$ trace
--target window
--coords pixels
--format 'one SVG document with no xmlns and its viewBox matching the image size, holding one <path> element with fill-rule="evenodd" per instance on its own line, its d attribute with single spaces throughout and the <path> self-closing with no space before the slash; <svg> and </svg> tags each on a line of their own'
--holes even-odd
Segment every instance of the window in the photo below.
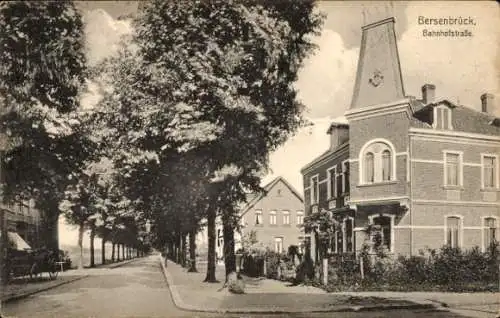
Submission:
<svg viewBox="0 0 500 318">
<path fill-rule="evenodd" d="M 289 211 L 283 211 L 283 224 L 286 225 L 290 225 L 290 215 Z"/>
<path fill-rule="evenodd" d="M 396 180 L 396 172 L 395 149 L 393 145 L 388 140 L 382 139 L 375 139 L 364 145 L 360 152 L 359 161 L 360 163 L 359 168 L 360 184 L 367 184 L 387 182 Z"/>
<path fill-rule="evenodd" d="M 276 225 L 277 218 L 276 217 L 276 211 L 271 211 L 270 214 L 270 224 L 272 225 Z"/>
<path fill-rule="evenodd" d="M 341 230 L 337 228 L 334 232 L 333 234 L 332 243 L 331 241 L 332 248 L 334 253 L 339 253 L 340 255 L 343 251 L 343 234 Z"/>
<path fill-rule="evenodd" d="M 280 253 L 284 252 L 283 251 L 283 238 L 281 237 L 275 237 L 275 252 Z"/>
<path fill-rule="evenodd" d="M 461 153 L 445 152 L 445 169 L 444 173 L 445 179 L 445 186 L 461 186 L 462 184 L 461 180 L 462 180 Z"/>
<path fill-rule="evenodd" d="M 483 188 L 498 188 L 498 177 L 497 179 L 498 171 L 497 173 L 498 167 L 498 157 L 494 155 L 482 155 L 482 179 L 483 177 L 482 184 Z"/>
<path fill-rule="evenodd" d="M 303 224 L 304 220 L 304 216 L 302 211 L 298 211 L 297 214 L 297 225 L 299 225 Z"/>
<path fill-rule="evenodd" d="M 317 204 L 319 200 L 319 186 L 318 177 L 317 175 L 311 178 L 311 204 Z"/>
<path fill-rule="evenodd" d="M 255 224 L 257 225 L 261 225 L 262 223 L 262 211 L 260 210 L 256 210 L 255 215 Z"/>
<path fill-rule="evenodd" d="M 223 236 L 222 231 L 223 230 L 219 229 L 217 231 L 217 245 L 218 247 L 222 246 L 223 242 Z"/>
<path fill-rule="evenodd" d="M 349 192 L 349 163 L 348 161 L 344 161 L 342 164 L 342 189 L 343 193 L 345 193 Z"/>
<path fill-rule="evenodd" d="M 353 252 L 354 250 L 354 239 L 353 224 L 353 220 L 352 218 L 349 218 L 345 219 L 344 229 L 345 239 L 344 237 L 345 247 L 345 251 L 348 252 Z"/>
<path fill-rule="evenodd" d="M 455 216 L 451 216 L 446 218 L 446 244 L 451 247 L 454 248 L 460 247 L 461 243 L 460 244 L 461 238 L 461 220 L 460 218 Z"/>
<path fill-rule="evenodd" d="M 374 154 L 370 152 L 367 152 L 365 156 L 365 181 L 369 183 L 373 183 L 374 181 Z"/>
<path fill-rule="evenodd" d="M 496 237 L 497 228 L 496 219 L 492 217 L 487 217 L 489 218 L 484 218 L 484 225 L 483 229 L 484 241 L 484 250 L 486 250 L 490 247 L 492 243 L 497 241 L 497 235 Z"/>
<path fill-rule="evenodd" d="M 435 108 L 434 109 L 434 115 L 435 119 L 433 123 L 434 128 L 439 129 L 445 129 L 450 130 L 452 129 L 451 116 L 451 109 L 447 107 L 437 107 Z"/>
<path fill-rule="evenodd" d="M 385 215 L 381 215 L 373 218 L 372 223 L 374 229 L 372 235 L 372 240 L 374 247 L 378 248 L 379 247 L 383 247 L 388 250 L 392 252 L 392 235 L 393 221 L 391 217 Z"/>
<path fill-rule="evenodd" d="M 382 179 L 383 181 L 387 181 L 391 180 L 391 162 L 392 162 L 391 158 L 391 154 L 389 150 L 384 150 L 382 153 Z"/>
<path fill-rule="evenodd" d="M 328 199 L 336 197 L 336 167 L 333 167 L 327 170 L 328 186 Z"/>
</svg>

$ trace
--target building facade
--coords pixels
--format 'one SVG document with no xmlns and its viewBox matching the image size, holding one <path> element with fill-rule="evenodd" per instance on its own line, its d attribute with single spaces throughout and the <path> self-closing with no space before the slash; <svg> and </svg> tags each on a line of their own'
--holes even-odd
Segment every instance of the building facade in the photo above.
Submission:
<svg viewBox="0 0 500 318">
<path fill-rule="evenodd" d="M 465 248 L 477 246 L 484 250 L 491 241 L 498 238 L 498 229 L 500 201 L 499 174 L 500 132 L 498 111 L 493 95 L 485 94 L 478 98 L 483 111 L 478 111 L 436 97 L 436 87 L 431 84 L 423 85 L 421 99 L 405 95 L 394 29 L 394 18 L 389 18 L 362 27 L 362 40 L 354 90 L 351 104 L 345 114 L 348 124 L 340 127 L 334 123 L 329 133 L 345 134 L 348 130 L 348 141 L 331 148 L 326 160 L 316 159 L 303 169 L 305 205 L 306 213 L 312 213 L 323 207 L 342 219 L 342 252 L 351 252 L 350 245 L 343 242 L 353 242 L 354 250 L 359 250 L 369 237 L 365 230 L 370 227 L 379 234 L 380 242 L 389 254 L 414 255 L 427 248 L 439 248 L 444 245 Z M 329 204 L 329 166 L 338 167 L 340 162 L 345 162 L 349 189 L 341 206 Z"/>
<path fill-rule="evenodd" d="M 303 243 L 304 239 L 304 234 L 301 226 L 304 219 L 304 202 L 302 197 L 283 177 L 278 177 L 264 187 L 264 193 L 258 194 L 252 194 L 250 199 L 246 205 L 241 209 L 240 214 L 242 229 L 238 236 L 240 239 L 236 243 L 236 249 L 241 248 L 241 240 L 247 233 L 254 232 L 256 240 L 261 244 L 279 253 L 286 252 L 289 246 L 295 245 L 300 247 Z"/>
</svg>

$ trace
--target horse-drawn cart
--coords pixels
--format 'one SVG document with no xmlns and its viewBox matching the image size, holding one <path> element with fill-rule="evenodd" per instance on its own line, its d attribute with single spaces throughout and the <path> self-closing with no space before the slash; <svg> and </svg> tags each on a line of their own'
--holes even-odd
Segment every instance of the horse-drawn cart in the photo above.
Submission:
<svg viewBox="0 0 500 318">
<path fill-rule="evenodd" d="M 57 278 L 59 270 L 59 253 L 48 249 L 44 249 L 32 250 L 23 239 L 22 243 L 12 232 L 9 232 L 9 240 L 12 241 L 16 240 L 16 244 L 10 244 L 7 250 L 6 267 L 7 279 L 9 280 L 20 277 L 25 277 L 29 276 L 30 279 L 42 275 L 43 272 L 47 272 L 51 280 Z"/>
</svg>

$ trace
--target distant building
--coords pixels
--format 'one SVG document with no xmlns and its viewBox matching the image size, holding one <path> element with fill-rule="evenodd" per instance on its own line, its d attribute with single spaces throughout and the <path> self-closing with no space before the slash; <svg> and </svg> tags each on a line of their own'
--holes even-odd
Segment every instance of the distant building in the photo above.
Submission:
<svg viewBox="0 0 500 318">
<path fill-rule="evenodd" d="M 484 250 L 499 234 L 500 188 L 499 173 L 500 140 L 499 111 L 492 94 L 484 94 L 478 99 L 483 111 L 476 111 L 445 99 L 436 98 L 436 87 L 431 84 L 423 85 L 421 99 L 405 95 L 394 29 L 394 18 L 389 18 L 362 27 L 362 40 L 352 102 L 345 115 L 348 123 L 333 123 L 328 132 L 332 139 L 330 149 L 302 169 L 306 214 L 314 213 L 320 209 L 326 209 L 341 220 L 342 227 L 335 236 L 332 253 L 353 253 L 359 250 L 364 242 L 370 239 L 363 230 L 372 225 L 389 254 L 415 255 L 425 248 L 439 248 L 444 245 L 465 248 L 479 247 Z M 317 250 L 313 234 L 310 248 Z"/>
<path fill-rule="evenodd" d="M 304 218 L 304 204 L 302 196 L 282 177 L 278 177 L 264 186 L 264 192 L 260 194 L 250 194 L 246 205 L 242 207 L 240 214 L 242 229 L 239 236 L 243 237 L 252 231 L 255 232 L 257 241 L 267 247 L 277 252 L 286 252 L 290 245 L 295 245 L 300 246 L 304 240 L 304 233 L 300 226 L 303 222 Z M 236 249 L 241 248 L 241 242 L 237 242 Z"/>
<path fill-rule="evenodd" d="M 243 205 L 240 211 L 240 219 L 242 227 L 241 232 L 235 231 L 235 250 L 242 248 L 242 239 L 248 232 L 255 231 L 257 243 L 277 252 L 286 252 L 290 245 L 296 245 L 300 247 L 304 241 L 304 233 L 300 226 L 303 222 L 304 218 L 304 204 L 302 196 L 282 177 L 278 177 L 263 187 L 265 191 L 260 194 L 252 193 L 248 195 L 247 203 Z M 223 250 L 224 246 L 222 222 L 218 216 L 216 223 L 216 251 L 219 262 L 223 262 Z M 208 235 L 206 227 L 197 234 L 196 241 L 198 254 L 205 256 L 208 249 Z"/>
</svg>

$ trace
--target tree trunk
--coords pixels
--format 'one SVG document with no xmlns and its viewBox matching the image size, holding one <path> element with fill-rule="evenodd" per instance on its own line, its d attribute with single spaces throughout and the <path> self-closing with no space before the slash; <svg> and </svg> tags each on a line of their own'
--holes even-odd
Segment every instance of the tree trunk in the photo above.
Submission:
<svg viewBox="0 0 500 318">
<path fill-rule="evenodd" d="M 234 229 L 229 219 L 227 218 L 223 218 L 223 234 L 224 246 L 223 244 L 224 256 L 225 266 L 226 282 L 228 275 L 232 272 L 236 272 L 236 259 L 234 249 L 235 249 L 234 234 Z"/>
<path fill-rule="evenodd" d="M 218 282 L 216 278 L 216 235 L 216 224 L 215 226 L 216 218 L 216 209 L 210 206 L 207 215 L 208 244 L 207 271 L 206 276 L 204 282 L 214 283 Z"/>
<path fill-rule="evenodd" d="M 85 228 L 84 227 L 84 222 L 82 222 L 79 224 L 78 235 L 78 245 L 80 252 L 78 264 L 78 269 L 83 269 L 83 237 Z"/>
<path fill-rule="evenodd" d="M 187 249 L 186 239 L 186 235 L 184 233 L 182 234 L 181 235 L 181 265 L 182 267 L 186 267 L 187 265 L 187 253 L 186 249 Z"/>
<path fill-rule="evenodd" d="M 112 242 L 112 250 L 111 261 L 114 262 L 115 260 L 115 246 L 116 246 L 114 242 Z"/>
<path fill-rule="evenodd" d="M 106 255 L 105 250 L 105 245 L 106 241 L 104 236 L 103 235 L 101 242 L 101 264 L 104 265 L 106 264 L 106 260 L 105 259 Z"/>
<path fill-rule="evenodd" d="M 90 238 L 90 267 L 95 267 L 95 250 L 94 246 L 95 238 L 95 226 L 93 225 L 91 225 Z"/>
<path fill-rule="evenodd" d="M 181 265 L 182 267 L 182 236 L 180 233 L 177 238 L 177 260 L 176 258 L 177 263 Z"/>
<path fill-rule="evenodd" d="M 117 247 L 117 262 L 121 261 L 120 260 L 120 245 L 118 242 Z"/>
<path fill-rule="evenodd" d="M 190 263 L 190 267 L 188 271 L 189 272 L 198 272 L 196 266 L 196 229 L 192 229 L 190 232 L 189 237 L 189 243 Z"/>
<path fill-rule="evenodd" d="M 125 260 L 126 259 L 125 252 L 125 246 L 126 245 L 122 244 L 122 259 Z"/>
</svg>

